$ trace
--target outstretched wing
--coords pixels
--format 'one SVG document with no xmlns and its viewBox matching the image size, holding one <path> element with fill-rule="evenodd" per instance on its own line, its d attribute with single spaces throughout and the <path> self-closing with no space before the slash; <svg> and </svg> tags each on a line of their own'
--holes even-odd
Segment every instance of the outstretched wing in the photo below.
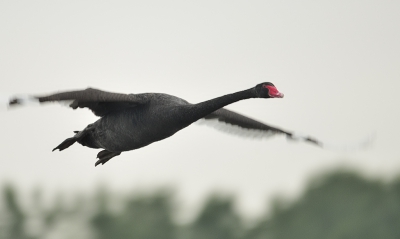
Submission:
<svg viewBox="0 0 400 239">
<path fill-rule="evenodd" d="M 110 112 L 124 109 L 134 107 L 141 104 L 145 104 L 148 100 L 143 95 L 114 93 L 91 88 L 88 88 L 84 90 L 62 92 L 46 96 L 37 96 L 29 97 L 28 100 L 32 100 L 37 101 L 41 103 L 47 102 L 64 101 L 73 101 L 69 106 L 74 109 L 79 108 L 89 108 L 95 115 L 100 116 L 104 116 Z M 9 105 L 11 106 L 20 104 L 27 100 L 22 98 L 14 97 L 9 101 Z"/>
<path fill-rule="evenodd" d="M 270 126 L 245 116 L 229 110 L 222 108 L 204 117 L 206 124 L 211 122 L 213 119 L 217 121 L 218 125 L 213 125 L 217 128 L 229 133 L 234 133 L 242 135 L 247 135 L 257 137 L 270 136 L 276 134 L 282 134 L 286 135 L 289 139 L 305 141 L 322 147 L 322 142 L 308 136 L 303 136 L 284 130 Z M 226 128 L 221 122 L 237 127 L 230 127 Z"/>
</svg>

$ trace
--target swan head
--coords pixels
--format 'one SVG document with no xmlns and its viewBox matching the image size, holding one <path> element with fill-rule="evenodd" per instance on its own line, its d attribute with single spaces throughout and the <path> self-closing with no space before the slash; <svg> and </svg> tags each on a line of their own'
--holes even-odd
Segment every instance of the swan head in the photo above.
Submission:
<svg viewBox="0 0 400 239">
<path fill-rule="evenodd" d="M 257 97 L 262 98 L 283 98 L 284 96 L 285 95 L 277 90 L 277 89 L 272 83 L 268 82 L 263 82 L 265 83 L 258 84 L 255 88 L 256 93 Z"/>
</svg>

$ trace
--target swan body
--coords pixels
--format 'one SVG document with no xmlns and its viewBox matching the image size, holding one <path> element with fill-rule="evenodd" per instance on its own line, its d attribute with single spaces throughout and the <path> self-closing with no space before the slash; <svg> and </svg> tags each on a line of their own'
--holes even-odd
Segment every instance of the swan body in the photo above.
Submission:
<svg viewBox="0 0 400 239">
<path fill-rule="evenodd" d="M 28 99 L 42 103 L 56 101 L 73 101 L 70 105 L 73 109 L 80 108 L 89 108 L 96 115 L 100 117 L 97 121 L 89 125 L 81 131 L 76 131 L 74 136 L 65 140 L 53 150 L 64 150 L 76 142 L 84 146 L 104 149 L 97 154 L 98 160 L 95 165 L 103 164 L 122 152 L 137 149 L 172 136 L 180 130 L 201 119 L 209 120 L 214 119 L 218 121 L 237 126 L 246 130 L 256 130 L 267 133 L 283 134 L 290 138 L 300 139 L 322 147 L 322 143 L 308 136 L 295 138 L 293 133 L 270 126 L 224 108 L 225 106 L 240 100 L 255 98 L 283 98 L 283 94 L 279 92 L 272 83 L 265 82 L 247 90 L 229 94 L 196 104 L 192 104 L 178 97 L 161 93 L 125 94 L 113 93 L 90 88 L 84 90 L 63 92 L 45 96 L 33 96 Z M 27 100 L 18 97 L 10 98 L 9 106 L 21 105 Z"/>
</svg>

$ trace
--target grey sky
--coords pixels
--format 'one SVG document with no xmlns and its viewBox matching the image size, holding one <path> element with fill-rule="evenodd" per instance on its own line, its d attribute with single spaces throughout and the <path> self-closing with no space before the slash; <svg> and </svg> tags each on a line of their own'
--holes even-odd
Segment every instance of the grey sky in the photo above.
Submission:
<svg viewBox="0 0 400 239">
<path fill-rule="evenodd" d="M 136 188 L 153 188 L 160 185 L 176 185 L 179 199 L 192 211 L 210 190 L 222 189 L 239 195 L 238 208 L 250 215 L 255 215 L 266 205 L 265 199 L 277 194 L 297 195 L 312 174 L 343 165 L 361 169 L 368 174 L 389 177 L 399 172 L 400 164 L 400 114 L 398 89 L 400 85 L 400 1 L 90 1 L 0 1 L 0 79 L 3 93 L 48 93 L 61 90 L 85 88 L 89 86 L 111 91 L 130 93 L 151 92 L 163 92 L 179 96 L 194 103 L 232 92 L 249 88 L 261 82 L 272 81 L 285 95 L 284 99 L 242 101 L 227 107 L 266 123 L 301 132 L 332 142 L 354 142 L 374 132 L 378 135 L 373 148 L 363 152 L 341 153 L 324 150 L 302 143 L 291 143 L 280 137 L 261 141 L 245 139 L 221 133 L 205 126 L 193 125 L 170 138 L 139 150 L 125 153 L 101 167 L 93 167 L 97 150 L 74 146 L 63 152 L 51 152 L 52 148 L 71 135 L 73 130 L 80 130 L 97 118 L 87 110 L 73 111 L 55 104 L 42 107 L 33 107 L 1 112 L 1 136 L 0 181 L 9 180 L 26 189 L 41 185 L 53 192 L 70 189 L 91 190 L 100 181 L 106 182 L 116 190 Z"/>
</svg>

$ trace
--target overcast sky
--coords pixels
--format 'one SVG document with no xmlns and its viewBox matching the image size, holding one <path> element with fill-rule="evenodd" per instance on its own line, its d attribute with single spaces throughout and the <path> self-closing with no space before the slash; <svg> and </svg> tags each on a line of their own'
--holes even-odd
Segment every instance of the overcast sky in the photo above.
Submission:
<svg viewBox="0 0 400 239">
<path fill-rule="evenodd" d="M 237 209 L 248 215 L 258 215 L 276 194 L 294 197 L 300 193 L 310 178 L 319 172 L 343 166 L 359 169 L 370 175 L 388 178 L 400 173 L 400 97 L 398 93 L 400 85 L 400 1 L 123 1 L 0 1 L 0 77 L 2 94 L 23 93 L 43 94 L 58 91 L 91 87 L 122 93 L 163 92 L 181 97 L 193 103 L 252 87 L 261 82 L 272 81 L 286 96 L 282 99 L 255 99 L 238 102 L 228 108 L 281 128 L 303 132 L 327 141 L 341 143 L 355 142 L 375 132 L 376 139 L 372 148 L 364 151 L 347 153 L 325 150 L 303 143 L 291 143 L 280 137 L 258 141 L 224 134 L 206 126 L 192 125 L 170 138 L 138 150 L 124 153 L 113 159 L 104 166 L 94 167 L 97 151 L 77 144 L 62 152 L 50 152 L 60 142 L 96 119 L 88 109 L 74 110 L 56 104 L 0 111 L 1 133 L 0 182 L 11 181 L 27 192 L 39 184 L 51 192 L 70 190 L 91 191 L 100 182 L 106 182 L 115 191 L 135 188 L 150 189 L 165 185 L 173 185 L 187 213 L 194 210 L 209 192 L 221 190 L 238 195 Z"/>
</svg>

